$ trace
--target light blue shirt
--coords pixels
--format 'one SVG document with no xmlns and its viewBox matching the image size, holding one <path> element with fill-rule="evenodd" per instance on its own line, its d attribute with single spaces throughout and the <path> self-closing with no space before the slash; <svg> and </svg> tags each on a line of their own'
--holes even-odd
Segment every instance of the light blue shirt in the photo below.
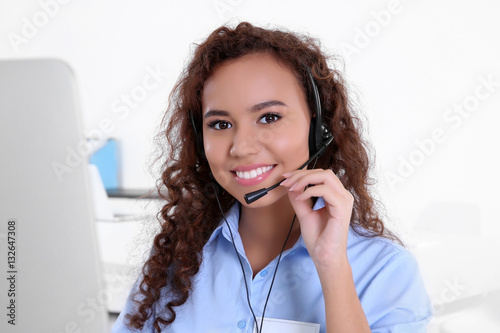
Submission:
<svg viewBox="0 0 500 333">
<path fill-rule="evenodd" d="M 427 323 L 432 316 L 432 307 L 425 289 L 416 260 L 406 249 L 385 238 L 370 238 L 360 236 L 350 229 L 348 237 L 348 257 L 352 270 L 356 290 L 372 332 L 425 332 Z M 227 225 L 223 221 L 214 232 L 203 249 L 203 260 L 198 273 L 194 278 L 192 292 L 184 305 L 176 308 L 177 318 L 165 331 L 174 333 L 199 332 L 207 333 L 216 332 L 252 333 L 254 324 L 254 320 L 248 305 L 246 291 L 242 271 L 235 252 Z M 324 300 L 321 286 L 315 267 L 303 241 L 301 236 L 294 246 L 283 253 L 269 301 L 265 313 L 265 317 L 316 323 L 321 325 L 320 333 L 326 333 Z M 246 256 L 238 230 L 240 204 L 236 203 L 225 216 L 234 235 L 235 243 L 242 260 L 248 284 L 251 304 L 256 316 L 261 316 L 278 258 L 271 262 L 252 279 L 253 273 Z M 112 329 L 112 333 L 132 332 L 126 325 L 125 314 L 129 312 L 134 305 L 129 299 Z M 142 332 L 155 332 L 149 320 Z M 316 203 L 314 209 L 324 208 L 324 202 L 321 197 Z"/>
</svg>

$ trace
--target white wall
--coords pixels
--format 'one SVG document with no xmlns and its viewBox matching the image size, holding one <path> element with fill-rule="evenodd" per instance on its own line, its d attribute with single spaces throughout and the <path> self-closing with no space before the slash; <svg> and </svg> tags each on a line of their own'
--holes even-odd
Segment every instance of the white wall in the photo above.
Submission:
<svg viewBox="0 0 500 333">
<path fill-rule="evenodd" d="M 449 209 L 466 209 L 457 203 L 467 202 L 481 222 L 481 229 L 500 231 L 495 214 L 495 189 L 500 183 L 499 178 L 490 176 L 500 163 L 499 143 L 494 132 L 499 117 L 500 45 L 497 41 L 500 25 L 496 16 L 499 12 L 500 4 L 496 1 L 419 1 L 399 0 L 386 1 L 272 1 L 219 0 L 182 2 L 138 1 L 91 1 L 51 0 L 0 2 L 1 27 L 0 58 L 47 57 L 62 58 L 74 68 L 80 85 L 86 132 L 98 131 L 119 139 L 123 152 L 123 185 L 129 188 L 143 188 L 153 184 L 153 179 L 145 172 L 152 149 L 151 140 L 169 92 L 195 42 L 200 40 L 216 27 L 224 23 L 246 20 L 260 24 L 272 23 L 319 37 L 329 51 L 342 55 L 346 63 L 346 74 L 362 103 L 361 107 L 369 118 L 369 135 L 376 148 L 377 166 L 380 189 L 390 211 L 408 225 L 419 223 L 422 213 L 428 219 L 434 214 L 432 203 L 445 202 Z M 424 152 L 415 142 L 427 142 L 439 128 L 434 149 L 428 144 Z M 100 128 L 100 121 L 109 118 L 112 129 Z M 455 104 L 466 110 L 462 115 L 453 110 Z M 482 87 L 484 80 L 493 82 L 490 89 Z M 155 81 L 149 77 L 151 71 L 159 73 Z M 132 96 L 128 106 L 125 95 Z M 477 88 L 481 98 L 474 98 Z"/>
<path fill-rule="evenodd" d="M 500 237 L 500 223 L 496 210 L 499 199 L 500 142 L 497 129 L 500 119 L 500 46 L 498 42 L 500 2 L 492 0 L 460 1 L 445 0 L 307 1 L 222 0 L 172 1 L 118 1 L 24 0 L 14 1 L 0 0 L 0 58 L 53 57 L 64 59 L 74 68 L 79 82 L 86 132 L 95 132 L 105 118 L 113 128 L 103 131 L 121 142 L 123 161 L 123 185 L 129 188 L 145 188 L 155 183 L 146 171 L 152 148 L 151 142 L 171 88 L 195 42 L 223 23 L 246 20 L 258 24 L 272 23 L 319 37 L 327 49 L 343 56 L 346 63 L 345 73 L 360 101 L 360 105 L 369 120 L 367 134 L 375 148 L 379 196 L 385 204 L 392 226 L 405 236 L 421 233 L 453 234 L 480 239 Z M 123 97 L 132 93 L 141 101 L 128 108 Z M 464 254 L 471 262 L 479 253 L 472 248 Z M 161 72 L 156 81 L 150 79 L 151 71 Z M 142 88 L 146 79 L 147 89 Z"/>
</svg>

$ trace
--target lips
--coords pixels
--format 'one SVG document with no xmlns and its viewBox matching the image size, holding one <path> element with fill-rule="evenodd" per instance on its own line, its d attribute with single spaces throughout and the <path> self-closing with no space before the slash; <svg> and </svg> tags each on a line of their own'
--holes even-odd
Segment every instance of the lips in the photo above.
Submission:
<svg viewBox="0 0 500 333">
<path fill-rule="evenodd" d="M 255 185 L 261 182 L 269 176 L 275 165 L 255 165 L 251 166 L 238 167 L 232 171 L 235 176 L 236 181 L 242 185 L 246 186 L 250 186 Z"/>
<path fill-rule="evenodd" d="M 260 175 L 267 172 L 273 168 L 273 166 L 268 166 L 266 167 L 261 167 L 247 171 L 235 171 L 237 176 L 237 177 L 245 179 L 251 179 L 255 178 Z"/>
</svg>

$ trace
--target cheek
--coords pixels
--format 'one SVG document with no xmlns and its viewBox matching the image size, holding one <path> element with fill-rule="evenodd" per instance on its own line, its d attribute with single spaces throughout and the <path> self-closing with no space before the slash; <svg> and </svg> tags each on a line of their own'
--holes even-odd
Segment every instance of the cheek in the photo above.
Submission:
<svg viewBox="0 0 500 333">
<path fill-rule="evenodd" d="M 210 164 L 219 164 L 221 160 L 225 157 L 226 140 L 223 140 L 222 138 L 215 135 L 203 135 L 203 145 L 206 157 Z"/>
<path fill-rule="evenodd" d="M 217 182 L 222 186 L 224 186 L 229 183 L 230 179 L 230 175 L 227 171 L 237 166 L 228 165 L 228 156 L 227 156 L 229 149 L 225 143 L 220 140 L 215 140 L 212 138 L 204 138 L 204 144 L 205 154 L 212 173 Z"/>
<path fill-rule="evenodd" d="M 275 152 L 279 153 L 283 158 L 285 160 L 292 159 L 298 162 L 304 162 L 309 156 L 309 142 L 308 144 L 309 136 L 309 129 L 303 125 L 296 128 L 287 130 L 280 133 L 275 133 L 274 138 L 270 144 L 273 148 Z"/>
</svg>

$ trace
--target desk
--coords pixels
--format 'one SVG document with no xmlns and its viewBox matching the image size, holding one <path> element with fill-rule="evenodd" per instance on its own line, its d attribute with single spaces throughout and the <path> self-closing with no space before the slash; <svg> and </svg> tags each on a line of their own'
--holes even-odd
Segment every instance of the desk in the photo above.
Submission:
<svg viewBox="0 0 500 333">
<path fill-rule="evenodd" d="M 428 328 L 428 333 L 467 333 L 472 331 L 483 332 L 500 332 L 500 241 L 494 238 L 489 239 L 478 235 L 455 234 L 451 233 L 412 232 L 411 239 L 408 240 L 407 245 L 417 258 L 434 310 L 435 315 Z"/>
<path fill-rule="evenodd" d="M 104 284 L 108 311 L 112 313 L 119 313 L 123 307 L 130 290 L 138 275 L 143 264 L 149 253 L 154 235 L 159 227 L 155 216 L 159 209 L 160 201 L 152 199 L 109 198 L 110 204 L 115 216 L 114 220 L 98 220 L 96 224 L 98 241 L 101 257 Z"/>
</svg>

